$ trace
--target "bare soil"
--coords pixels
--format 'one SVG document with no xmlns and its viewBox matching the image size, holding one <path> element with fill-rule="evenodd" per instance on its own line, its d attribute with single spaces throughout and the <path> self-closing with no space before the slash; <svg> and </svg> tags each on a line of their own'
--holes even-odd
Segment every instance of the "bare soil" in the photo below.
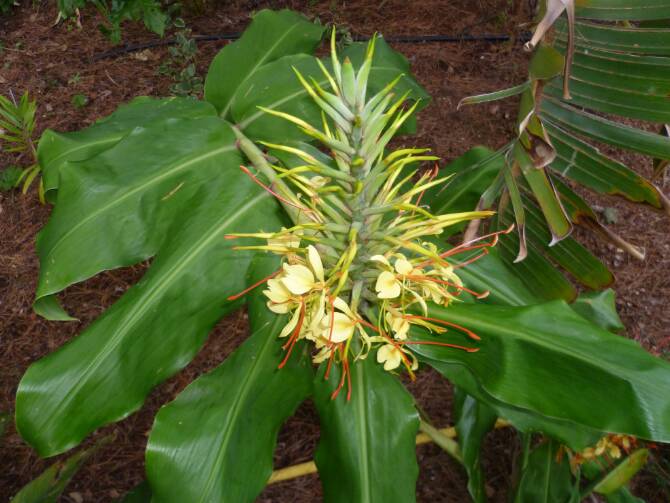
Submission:
<svg viewBox="0 0 670 503">
<path fill-rule="evenodd" d="M 112 47 L 96 28 L 100 21 L 90 8 L 82 12 L 82 30 L 69 21 L 52 27 L 56 14 L 54 3 L 24 3 L 9 16 L 0 19 L 0 37 L 5 49 L 0 54 L 0 94 L 29 92 L 38 99 L 38 129 L 80 130 L 137 95 L 169 95 L 170 79 L 157 75 L 158 65 L 168 57 L 166 47 L 99 60 L 93 58 Z M 62 297 L 67 309 L 82 321 L 66 323 L 48 322 L 35 315 L 31 308 L 38 270 L 34 238 L 49 216 L 50 207 L 39 205 L 34 190 L 24 197 L 16 192 L 0 194 L 0 410 L 11 411 L 17 384 L 29 364 L 59 347 L 82 330 L 143 274 L 145 265 L 105 273 L 69 289 Z M 512 138 L 516 104 L 514 100 L 456 111 L 456 105 L 463 96 L 503 88 L 524 81 L 527 57 L 518 43 L 397 44 L 396 48 L 408 56 L 415 74 L 434 99 L 421 116 L 417 143 L 431 148 L 447 162 L 478 143 L 497 148 Z M 354 35 L 370 35 L 377 30 L 386 35 L 485 33 L 520 33 L 519 24 L 530 20 L 527 8 L 518 13 L 507 0 L 342 1 L 235 1 L 208 6 L 204 12 L 186 12 L 185 19 L 195 34 L 242 32 L 254 9 L 289 7 L 324 21 L 347 25 Z M 628 334 L 652 353 L 667 356 L 670 351 L 670 241 L 667 218 L 657 212 L 616 199 L 587 194 L 589 200 L 604 207 L 615 207 L 619 216 L 612 228 L 647 250 L 647 261 L 638 262 L 580 232 L 587 245 L 604 258 L 617 276 L 618 306 Z M 155 412 L 197 376 L 217 366 L 246 336 L 246 315 L 242 311 L 222 320 L 191 365 L 152 392 L 143 410 L 95 434 L 115 433 L 117 438 L 80 471 L 61 501 L 107 502 L 121 496 L 143 479 L 143 452 Z M 468 502 L 465 473 L 438 446 L 426 445 L 417 449 L 421 472 L 418 484 L 418 500 L 425 502 Z M 6 501 L 54 460 L 40 460 L 11 427 L 3 440 L 0 462 L 0 499 Z M 311 459 L 318 439 L 318 418 L 310 402 L 303 405 L 281 431 L 274 466 L 283 467 Z M 492 501 L 506 501 L 517 438 L 511 431 L 496 431 L 487 437 L 484 463 Z M 451 424 L 451 387 L 435 373 L 427 370 L 410 387 L 422 407 L 441 427 Z M 261 502 L 314 502 L 322 498 L 317 474 L 270 486 L 258 497 Z M 658 475 L 649 470 L 636 479 L 633 490 L 650 502 L 670 501 L 670 494 Z M 211 59 L 226 42 L 200 42 L 197 68 L 203 76 Z M 125 24 L 124 42 L 136 43 L 155 39 L 141 25 Z M 0 166 L 28 163 L 0 151 Z M 83 109 L 72 106 L 72 96 L 82 93 L 90 99 Z M 633 167 L 648 176 L 651 162 L 642 160 Z M 659 450 L 653 455 L 670 459 L 667 452 Z"/>
</svg>

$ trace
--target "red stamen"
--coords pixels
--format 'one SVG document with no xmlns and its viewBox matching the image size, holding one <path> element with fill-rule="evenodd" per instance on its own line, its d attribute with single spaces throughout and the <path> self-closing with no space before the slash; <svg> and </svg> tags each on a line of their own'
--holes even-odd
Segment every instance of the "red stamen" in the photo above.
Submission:
<svg viewBox="0 0 670 503">
<path fill-rule="evenodd" d="M 453 344 L 445 343 L 434 341 L 407 341 L 403 344 L 410 345 L 435 345 L 454 348 L 466 351 L 467 352 L 475 352 L 479 351 L 479 348 L 471 348 Z"/>
<path fill-rule="evenodd" d="M 340 352 L 343 359 L 342 362 L 342 374 L 338 386 L 331 395 L 331 400 L 334 400 L 339 394 L 344 384 L 348 367 L 345 363 L 346 359 L 343 354 L 344 352 L 340 345 Z"/>
<path fill-rule="evenodd" d="M 488 248 L 484 248 L 482 252 L 479 254 L 466 261 L 459 264 L 453 266 L 454 269 L 458 269 L 466 266 L 476 261 L 485 256 L 489 254 Z"/>
<path fill-rule="evenodd" d="M 347 358 L 346 360 L 345 358 L 344 365 L 346 369 L 347 383 L 347 398 L 346 396 L 347 401 L 350 401 L 351 399 L 352 388 L 351 383 L 351 371 L 349 367 L 349 363 Z"/>
<path fill-rule="evenodd" d="M 472 331 L 466 328 L 454 323 L 439 319 L 435 318 L 427 317 L 416 315 L 405 315 L 404 318 L 409 319 L 419 319 L 445 325 L 462 331 L 468 335 L 471 338 L 475 340 L 482 340 L 479 336 Z"/>
<path fill-rule="evenodd" d="M 313 211 L 309 209 L 296 204 L 285 198 L 274 191 L 269 187 L 264 184 L 246 167 L 241 165 L 240 167 L 253 181 L 275 197 L 279 200 L 289 205 L 297 208 L 308 213 L 313 213 Z"/>
<path fill-rule="evenodd" d="M 324 380 L 328 380 L 334 358 L 336 352 L 336 348 L 333 348 L 329 357 L 328 362 L 327 369 L 324 376 Z"/>
<path fill-rule="evenodd" d="M 426 281 L 434 282 L 455 288 L 459 290 L 458 295 L 462 291 L 469 293 L 474 296 L 478 299 L 482 299 L 487 297 L 490 295 L 490 291 L 485 291 L 481 293 L 476 292 L 461 285 L 451 282 L 435 278 L 428 276 L 407 276 L 405 277 L 411 280 Z"/>
<path fill-rule="evenodd" d="M 300 332 L 305 316 L 305 304 L 303 299 L 301 302 L 301 308 L 300 317 L 295 329 L 289 340 L 283 347 L 281 348 L 285 350 L 288 346 L 288 350 L 284 358 L 280 364 L 279 364 L 278 368 L 281 369 L 285 366 L 299 337 Z"/>
<path fill-rule="evenodd" d="M 261 280 L 237 294 L 228 297 L 227 300 L 230 301 L 236 300 L 259 286 L 264 283 L 268 281 L 274 277 L 281 272 L 281 268 L 265 278 Z"/>
</svg>

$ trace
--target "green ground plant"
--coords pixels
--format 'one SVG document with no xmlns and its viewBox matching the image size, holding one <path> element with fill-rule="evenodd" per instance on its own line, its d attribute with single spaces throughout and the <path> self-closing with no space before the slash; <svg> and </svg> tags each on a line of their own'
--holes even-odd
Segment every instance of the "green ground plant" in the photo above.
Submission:
<svg viewBox="0 0 670 503">
<path fill-rule="evenodd" d="M 633 501 L 626 484 L 648 459 L 650 442 L 670 442 L 670 365 L 621 335 L 609 270 L 568 235 L 573 223 L 585 223 L 608 238 L 623 243 L 558 176 L 663 208 L 663 194 L 625 166 L 600 154 L 586 139 L 608 140 L 659 159 L 670 159 L 670 139 L 623 125 L 585 110 L 634 113 L 663 120 L 667 101 L 665 61 L 670 30 L 624 25 L 618 20 L 668 19 L 670 13 L 661 0 L 639 4 L 620 0 L 585 0 L 577 10 L 570 0 L 548 1 L 534 41 L 529 82 L 510 90 L 467 100 L 472 103 L 523 93 L 516 137 L 499 153 L 478 146 L 442 169 L 427 149 L 390 142 L 416 130 L 416 114 L 431 98 L 410 73 L 409 63 L 379 36 L 338 49 L 334 34 L 325 38 L 329 56 L 316 57 L 326 30 L 291 11 L 259 11 L 240 40 L 227 46 L 213 59 L 205 81 L 204 98 L 137 98 L 87 129 L 72 133 L 44 132 L 37 149 L 47 197 L 56 207 L 37 241 L 40 269 L 34 311 L 50 320 L 73 320 L 58 302 L 57 293 L 102 271 L 154 259 L 144 277 L 76 338 L 27 369 L 16 394 L 16 421 L 19 432 L 42 456 L 55 456 L 74 447 L 101 426 L 123 419 L 141 407 L 150 390 L 189 364 L 220 317 L 246 305 L 251 334 L 232 355 L 211 372 L 201 376 L 158 412 L 146 448 L 147 481 L 132 497 L 155 501 L 252 502 L 268 482 L 279 428 L 302 402 L 311 397 L 321 418 L 321 436 L 315 458 L 326 502 L 414 502 L 417 477 L 416 436 L 420 429 L 457 460 L 467 473 L 473 501 L 487 500 L 480 460 L 483 437 L 500 422 L 519 431 L 520 444 L 513 498 L 517 502 L 576 502 L 598 493 L 612 501 Z M 438 429 L 417 407 L 398 375 L 413 376 L 430 366 L 454 384 L 457 441 Z M 567 6 L 567 24 L 558 23 L 554 43 L 540 42 Z M 554 263 L 593 290 L 580 295 Z M 616 81 L 609 100 L 583 99 Z"/>
<path fill-rule="evenodd" d="M 11 166 L 3 170 L 2 176 L 3 186 L 7 186 L 12 180 L 15 188 L 22 184 L 22 191 L 25 195 L 35 179 L 39 180 L 39 198 L 44 203 L 44 193 L 42 181 L 39 177 L 41 168 L 37 160 L 37 153 L 33 136 L 35 131 L 37 105 L 35 100 L 30 99 L 28 92 L 25 92 L 18 101 L 11 92 L 9 97 L 0 95 L 0 148 L 10 153 L 17 155 L 19 159 L 27 155 L 31 164 L 22 170 L 20 174 L 16 176 L 16 166 Z"/>
</svg>

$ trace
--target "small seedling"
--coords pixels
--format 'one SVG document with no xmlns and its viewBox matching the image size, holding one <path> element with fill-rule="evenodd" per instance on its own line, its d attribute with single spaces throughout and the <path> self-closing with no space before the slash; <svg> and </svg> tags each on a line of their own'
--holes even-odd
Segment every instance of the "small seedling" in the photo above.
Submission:
<svg viewBox="0 0 670 503">
<path fill-rule="evenodd" d="M 83 94 L 78 93 L 73 96 L 71 102 L 74 107 L 79 109 L 83 108 L 88 104 L 89 100 L 87 96 Z"/>
<path fill-rule="evenodd" d="M 81 81 L 81 77 L 78 71 L 77 73 L 76 73 L 68 79 L 68 84 L 71 85 L 77 85 Z"/>
<path fill-rule="evenodd" d="M 13 189 L 19 184 L 21 175 L 23 170 L 16 166 L 10 166 L 0 171 L 0 191 L 5 192 L 11 191 Z"/>
</svg>

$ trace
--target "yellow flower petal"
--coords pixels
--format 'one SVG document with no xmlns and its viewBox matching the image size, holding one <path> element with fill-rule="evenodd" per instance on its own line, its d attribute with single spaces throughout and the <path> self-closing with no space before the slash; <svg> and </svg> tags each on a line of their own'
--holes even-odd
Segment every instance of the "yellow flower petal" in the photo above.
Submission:
<svg viewBox="0 0 670 503">
<path fill-rule="evenodd" d="M 400 258 L 396 259 L 395 264 L 395 269 L 399 274 L 406 275 L 410 275 L 414 269 L 411 263 L 405 258 L 401 256 Z"/>
<path fill-rule="evenodd" d="M 322 282 L 324 281 L 324 272 L 322 262 L 320 258 L 319 253 L 313 245 L 309 245 L 307 248 L 308 256 L 308 261 L 312 270 L 316 276 L 317 279 Z"/>
<path fill-rule="evenodd" d="M 315 285 L 314 275 L 312 273 L 306 266 L 300 264 L 292 265 L 284 264 L 285 275 L 281 279 L 283 285 L 292 293 L 296 295 L 302 295 L 312 289 Z"/>
<path fill-rule="evenodd" d="M 294 311 L 293 315 L 290 320 L 287 324 L 282 330 L 279 336 L 281 338 L 288 336 L 296 327 L 300 318 L 300 314 L 301 310 L 299 308 Z"/>
<path fill-rule="evenodd" d="M 385 299 L 397 298 L 401 292 L 401 284 L 395 277 L 393 273 L 386 271 L 382 271 L 378 277 L 376 282 L 375 289 L 378 293 L 378 298 Z"/>
<path fill-rule="evenodd" d="M 401 351 L 392 344 L 385 344 L 378 349 L 377 354 L 377 363 L 384 363 L 384 370 L 389 371 L 395 369 L 399 366 L 402 361 Z"/>
<path fill-rule="evenodd" d="M 343 313 L 336 312 L 334 315 L 327 314 L 324 318 L 325 329 L 322 335 L 327 340 L 334 343 L 338 343 L 346 341 L 353 335 L 356 323 L 353 320 Z M 331 315 L 333 319 L 333 327 L 331 333 Z"/>
<path fill-rule="evenodd" d="M 369 258 L 371 259 L 369 260 L 380 263 L 389 267 L 390 267 L 390 264 L 386 258 L 382 255 L 375 255 Z"/>
</svg>

